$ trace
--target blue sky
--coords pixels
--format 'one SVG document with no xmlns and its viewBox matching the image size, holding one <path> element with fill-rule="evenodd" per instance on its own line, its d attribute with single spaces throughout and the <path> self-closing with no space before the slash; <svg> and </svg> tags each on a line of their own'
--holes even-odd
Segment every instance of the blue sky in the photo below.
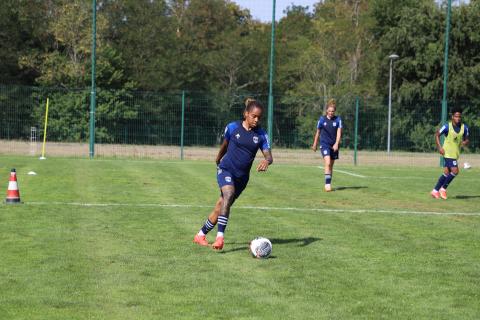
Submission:
<svg viewBox="0 0 480 320">
<path fill-rule="evenodd" d="M 265 22 L 267 21 L 271 21 L 272 15 L 272 6 L 273 0 L 231 0 L 244 8 L 248 8 L 250 11 L 253 17 Z M 284 16 L 283 12 L 287 7 L 292 5 L 292 3 L 296 5 L 308 6 L 310 11 L 313 12 L 313 5 L 321 0 L 276 0 L 276 19 L 277 21 Z M 452 0 L 452 5 L 467 4 L 471 1 L 469 0 Z M 444 0 L 436 0 L 438 3 Z"/>
<path fill-rule="evenodd" d="M 241 6 L 240 7 L 249 9 L 253 17 L 262 21 L 271 21 L 272 15 L 272 6 L 273 0 L 232 0 L 236 3 Z M 313 4 L 319 2 L 319 0 L 276 0 L 276 13 L 275 15 L 277 20 L 283 16 L 283 12 L 287 7 L 293 5 L 291 4 L 297 5 L 308 6 L 311 11 L 313 11 Z"/>
</svg>

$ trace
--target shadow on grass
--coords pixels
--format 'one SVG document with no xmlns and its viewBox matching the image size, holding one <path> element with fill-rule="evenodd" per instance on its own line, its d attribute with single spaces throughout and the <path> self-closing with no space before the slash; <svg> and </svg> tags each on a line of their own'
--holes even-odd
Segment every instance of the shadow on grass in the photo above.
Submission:
<svg viewBox="0 0 480 320">
<path fill-rule="evenodd" d="M 333 188 L 333 191 L 350 190 L 349 189 L 355 190 L 358 189 L 369 188 L 366 186 L 340 186 L 342 187 L 337 187 Z"/>
<path fill-rule="evenodd" d="M 458 195 L 453 198 L 457 199 L 465 199 L 480 198 L 480 195 Z"/>
<path fill-rule="evenodd" d="M 301 238 L 281 239 L 270 239 L 271 243 L 274 244 L 281 244 L 298 243 L 298 246 L 302 246 L 300 247 L 306 246 L 314 242 L 318 241 L 323 240 L 322 238 L 308 237 L 306 238 Z"/>
<path fill-rule="evenodd" d="M 288 244 L 297 244 L 297 246 L 302 247 L 309 245 L 314 242 L 323 240 L 322 238 L 308 237 L 304 238 L 299 238 L 281 239 L 275 238 L 270 240 L 272 244 L 272 245 L 279 244 L 277 245 Z M 224 250 L 220 253 L 227 253 L 245 250 L 249 250 L 249 243 L 242 243 L 243 244 L 242 246 L 226 250 Z M 275 258 L 273 257 L 268 257 L 271 258 Z"/>
</svg>

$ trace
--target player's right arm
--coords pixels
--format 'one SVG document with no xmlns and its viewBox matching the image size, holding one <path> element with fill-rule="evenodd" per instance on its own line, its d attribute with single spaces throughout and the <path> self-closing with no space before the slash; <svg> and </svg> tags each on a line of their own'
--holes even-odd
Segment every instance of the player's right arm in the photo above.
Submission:
<svg viewBox="0 0 480 320">
<path fill-rule="evenodd" d="M 444 156 L 445 152 L 441 144 L 440 137 L 441 135 L 446 133 L 447 131 L 448 133 L 448 124 L 443 125 L 440 129 L 436 131 L 435 136 L 435 140 L 437 148 L 440 154 Z"/>
<path fill-rule="evenodd" d="M 320 125 L 322 118 L 320 118 L 320 119 L 317 123 L 317 129 L 315 134 L 314 137 L 313 146 L 312 144 L 311 149 L 315 152 L 316 152 L 318 147 L 318 143 L 320 135 L 321 126 Z"/>
<path fill-rule="evenodd" d="M 226 154 L 230 138 L 231 134 L 231 128 L 230 128 L 233 123 L 230 123 L 230 124 L 226 126 L 223 136 L 223 140 L 216 158 L 216 164 L 219 165 L 224 155 Z"/>
<path fill-rule="evenodd" d="M 314 152 L 316 152 L 318 147 L 318 142 L 320 134 L 320 129 L 317 129 L 315 134 L 313 144 L 311 148 Z"/>
<path fill-rule="evenodd" d="M 224 139 L 221 145 L 218 153 L 216 159 L 216 164 L 219 165 L 221 160 L 227 151 L 229 141 L 226 139 Z"/>
</svg>

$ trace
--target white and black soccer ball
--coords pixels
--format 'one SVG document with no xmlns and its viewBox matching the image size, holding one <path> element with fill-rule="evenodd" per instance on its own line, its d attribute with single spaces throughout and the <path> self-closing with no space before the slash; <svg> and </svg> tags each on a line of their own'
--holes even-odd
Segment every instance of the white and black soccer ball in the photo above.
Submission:
<svg viewBox="0 0 480 320">
<path fill-rule="evenodd" d="M 263 259 L 268 258 L 272 251 L 272 243 L 267 238 L 261 237 L 257 237 L 251 241 L 249 246 L 251 254 L 256 258 Z"/>
</svg>

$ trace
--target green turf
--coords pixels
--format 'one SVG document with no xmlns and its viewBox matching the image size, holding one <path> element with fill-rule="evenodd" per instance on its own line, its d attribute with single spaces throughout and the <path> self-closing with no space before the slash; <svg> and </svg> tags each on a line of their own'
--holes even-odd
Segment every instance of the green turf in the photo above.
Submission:
<svg viewBox="0 0 480 320">
<path fill-rule="evenodd" d="M 313 166 L 273 165 L 267 174 L 252 173 L 249 186 L 233 208 L 227 229 L 225 250 L 221 253 L 192 244 L 192 238 L 204 221 L 218 195 L 214 163 L 195 162 L 47 159 L 0 157 L 0 178 L 6 190 L 10 167 L 17 167 L 22 205 L 0 205 L 0 319 L 370 319 L 476 319 L 480 313 L 480 170 L 475 168 L 462 172 L 450 187 L 448 201 L 429 199 L 429 192 L 441 172 L 440 168 L 337 167 L 347 173 L 334 172 L 334 192 L 323 193 L 323 170 Z M 273 244 L 272 257 L 266 260 L 252 259 L 247 250 L 249 241 L 259 235 L 269 238 Z M 27 175 L 27 171 L 36 171 L 36 176 Z"/>
</svg>

